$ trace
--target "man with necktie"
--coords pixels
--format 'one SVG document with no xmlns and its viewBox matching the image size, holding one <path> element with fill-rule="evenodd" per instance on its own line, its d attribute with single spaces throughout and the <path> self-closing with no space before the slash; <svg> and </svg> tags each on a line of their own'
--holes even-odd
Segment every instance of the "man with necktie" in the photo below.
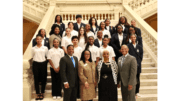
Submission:
<svg viewBox="0 0 180 101">
<path fill-rule="evenodd" d="M 62 59 L 61 57 L 60 64 L 60 70 L 61 78 L 63 85 L 64 94 L 63 101 L 76 101 L 77 97 L 77 92 L 79 84 L 78 69 L 78 61 L 77 57 L 73 56 L 74 50 L 74 46 L 72 45 L 68 45 L 67 48 L 67 53 L 69 54 L 65 55 Z"/>
<path fill-rule="evenodd" d="M 135 57 L 128 54 L 129 49 L 128 49 L 127 45 L 122 45 L 121 50 L 121 52 L 123 56 L 119 57 L 118 60 L 118 84 L 119 82 L 118 86 L 120 87 L 121 85 L 121 89 L 122 99 L 124 101 L 136 101 L 135 96 L 136 80 L 137 68 L 137 64 L 136 59 Z"/>
</svg>

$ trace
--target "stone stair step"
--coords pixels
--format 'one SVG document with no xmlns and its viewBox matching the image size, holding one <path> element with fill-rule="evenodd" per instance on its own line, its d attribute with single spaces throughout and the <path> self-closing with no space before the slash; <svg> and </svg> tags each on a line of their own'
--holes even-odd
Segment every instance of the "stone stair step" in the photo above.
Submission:
<svg viewBox="0 0 180 101">
<path fill-rule="evenodd" d="M 140 87 L 145 86 L 157 86 L 157 79 L 141 79 L 140 82 Z"/>
<path fill-rule="evenodd" d="M 152 61 L 151 58 L 143 58 L 142 62 L 151 62 Z"/>
<path fill-rule="evenodd" d="M 138 101 L 157 101 L 157 94 L 141 94 L 140 92 L 141 97 L 139 97 L 135 100 Z M 46 93 L 45 92 L 43 101 L 54 101 L 51 94 L 50 93 Z M 35 98 L 35 94 L 33 94 L 32 97 L 31 101 L 36 101 Z M 122 101 L 122 96 L 120 95 L 118 95 L 118 101 Z M 97 97 L 92 100 L 94 101 L 98 101 L 98 96 L 95 96 Z M 62 98 L 59 100 L 56 99 L 55 101 L 63 101 L 63 98 Z M 82 101 L 79 99 L 77 99 L 77 101 Z"/>
<path fill-rule="evenodd" d="M 140 78 L 141 79 L 157 79 L 157 73 L 141 73 Z"/>
<path fill-rule="evenodd" d="M 144 53 L 143 56 L 143 58 L 148 58 L 148 53 Z"/>
<path fill-rule="evenodd" d="M 143 73 L 157 73 L 157 67 L 149 67 L 145 68 L 142 68 L 141 71 Z"/>
<path fill-rule="evenodd" d="M 152 67 L 153 66 L 154 68 L 155 64 L 154 62 L 142 62 L 141 64 L 142 68 L 145 67 Z"/>
</svg>

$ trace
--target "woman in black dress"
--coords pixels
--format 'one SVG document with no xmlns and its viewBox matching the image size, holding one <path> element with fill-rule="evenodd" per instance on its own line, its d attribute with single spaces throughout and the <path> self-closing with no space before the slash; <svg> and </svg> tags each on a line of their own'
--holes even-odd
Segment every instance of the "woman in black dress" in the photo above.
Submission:
<svg viewBox="0 0 180 101">
<path fill-rule="evenodd" d="M 113 60 L 109 61 L 109 52 L 108 50 L 104 50 L 103 53 L 104 60 L 99 61 L 97 66 L 98 82 L 98 101 L 118 101 L 117 90 L 117 79 L 118 67 L 115 61 Z"/>
</svg>

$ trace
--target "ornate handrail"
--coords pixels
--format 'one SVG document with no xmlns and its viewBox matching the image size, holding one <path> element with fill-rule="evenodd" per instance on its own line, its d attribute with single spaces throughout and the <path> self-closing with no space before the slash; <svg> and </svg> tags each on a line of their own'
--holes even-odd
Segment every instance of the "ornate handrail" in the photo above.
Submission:
<svg viewBox="0 0 180 101">
<path fill-rule="evenodd" d="M 144 19 L 156 13 L 157 13 L 157 0 L 130 0 L 129 2 L 128 0 L 128 5 L 138 14 Z"/>
<path fill-rule="evenodd" d="M 139 27 L 141 30 L 143 39 L 148 38 L 149 42 L 144 42 L 146 43 L 143 45 L 149 46 L 148 50 L 146 46 L 146 48 L 148 52 L 148 53 L 152 53 L 150 55 L 152 59 L 156 64 L 157 62 L 157 57 L 155 51 L 153 50 L 155 46 L 157 49 L 157 32 L 149 25 L 136 13 L 127 5 L 123 5 L 125 11 L 124 11 L 123 15 L 126 16 L 126 19 L 127 17 L 129 24 L 132 19 L 136 20 L 136 24 L 138 28 Z M 152 43 L 148 45 L 149 44 L 145 44 L 148 43 L 150 42 Z M 153 47 L 150 45 L 154 45 Z M 147 40 L 142 40 L 145 41 Z"/>
</svg>

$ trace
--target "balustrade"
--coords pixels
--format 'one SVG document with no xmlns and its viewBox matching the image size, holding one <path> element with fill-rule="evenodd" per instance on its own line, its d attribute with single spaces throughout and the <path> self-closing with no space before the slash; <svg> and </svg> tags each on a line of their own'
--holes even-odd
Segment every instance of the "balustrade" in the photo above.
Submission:
<svg viewBox="0 0 180 101">
<path fill-rule="evenodd" d="M 103 20 L 107 19 L 107 18 L 111 20 L 115 20 L 114 13 L 101 13 L 95 12 L 97 13 L 92 13 L 84 12 L 86 13 L 82 13 L 81 12 L 82 18 L 82 20 L 85 21 L 89 20 L 91 17 L 94 17 L 98 20 Z M 63 12 L 59 14 L 62 16 L 63 21 L 76 21 L 75 17 L 77 14 L 81 14 L 80 13 L 68 12 Z"/>
</svg>

